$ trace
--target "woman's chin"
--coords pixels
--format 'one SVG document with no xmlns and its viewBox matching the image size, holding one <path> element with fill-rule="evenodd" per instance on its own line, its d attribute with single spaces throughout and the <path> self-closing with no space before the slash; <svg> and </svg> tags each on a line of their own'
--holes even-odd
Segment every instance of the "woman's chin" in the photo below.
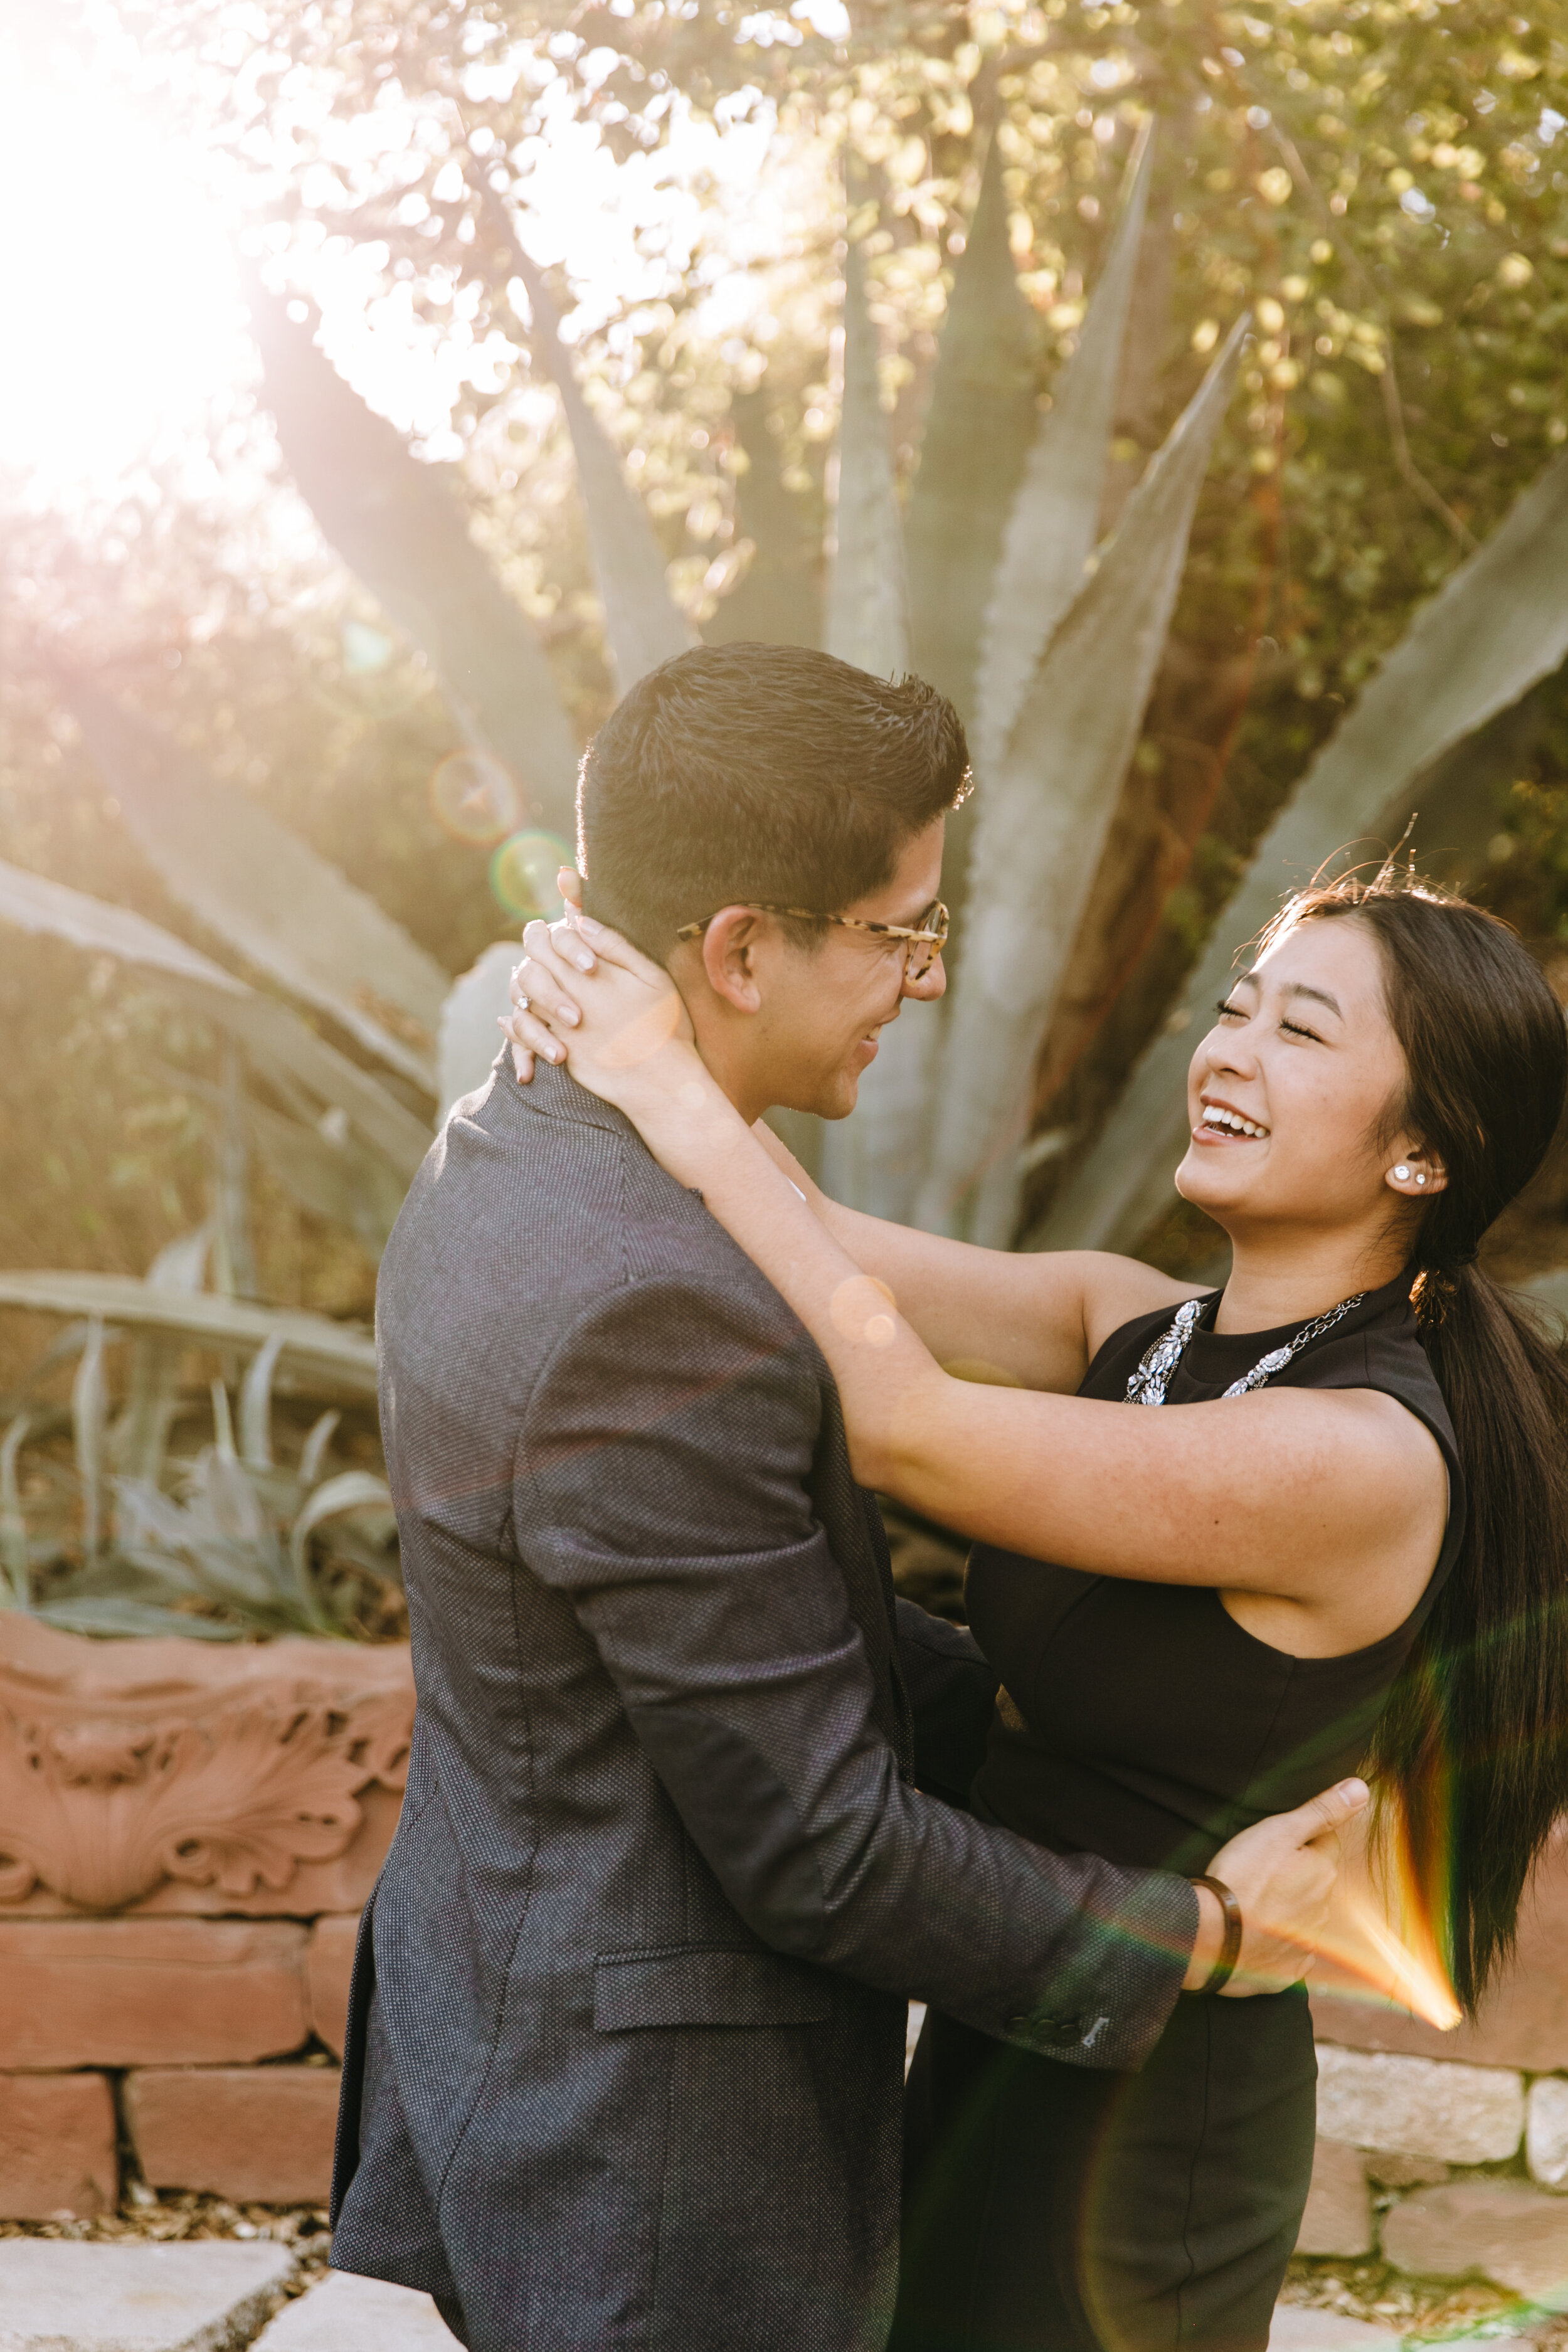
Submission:
<svg viewBox="0 0 1568 2352">
<path fill-rule="evenodd" d="M 1184 1200 L 1213 1215 L 1237 1199 L 1237 1170 L 1223 1165 L 1223 1152 L 1193 1144 L 1176 1171 L 1173 1179 L 1176 1191 Z"/>
</svg>

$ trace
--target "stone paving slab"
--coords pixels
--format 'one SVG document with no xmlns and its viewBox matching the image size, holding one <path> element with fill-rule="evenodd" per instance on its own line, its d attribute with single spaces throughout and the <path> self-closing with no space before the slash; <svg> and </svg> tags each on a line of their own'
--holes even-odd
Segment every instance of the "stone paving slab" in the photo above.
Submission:
<svg viewBox="0 0 1568 2352">
<path fill-rule="evenodd" d="M 116 2244 L 18 2239 L 0 2242 L 0 2352 L 234 2352 L 251 2342 L 266 2314 L 269 2292 L 285 2282 L 295 2265 L 293 2255 L 281 2245 L 222 2242 Z"/>
<path fill-rule="evenodd" d="M 457 2343 L 427 2294 L 383 2282 L 343 2273 L 334 2273 L 279 2312 L 258 2339 L 254 2352 L 453 2352 Z M 1338 2347 L 1324 2347 L 1322 2352 L 1338 2352 Z"/>
<path fill-rule="evenodd" d="M 1399 2334 L 1331 2311 L 1313 2307 L 1281 2305 L 1276 2307 L 1268 2352 L 1395 2352 L 1402 2340 Z"/>
</svg>

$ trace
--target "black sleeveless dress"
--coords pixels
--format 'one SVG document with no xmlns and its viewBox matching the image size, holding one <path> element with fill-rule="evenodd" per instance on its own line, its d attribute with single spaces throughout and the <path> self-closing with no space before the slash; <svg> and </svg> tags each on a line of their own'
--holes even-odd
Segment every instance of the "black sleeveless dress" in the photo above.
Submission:
<svg viewBox="0 0 1568 2352">
<path fill-rule="evenodd" d="M 1002 2046 L 943 2016 L 929 2015 L 910 2077 L 906 2236 L 899 2311 L 889 2352 L 1262 2352 L 1309 2188 L 1314 2140 L 1316 2066 L 1304 1986 L 1246 2000 L 1185 1996 L 1139 2074 L 1088 2071 Z M 1451 1480 L 1448 1526 L 1432 1578 L 1408 1621 L 1377 1643 L 1338 1658 L 1292 1658 L 1235 1623 L 1213 1588 L 1115 1580 L 977 1546 L 967 1570 L 970 1623 L 1005 1686 L 972 1801 L 979 1813 L 1051 1847 L 1197 1874 L 1239 1828 L 1300 1802 L 1357 1768 L 1394 1678 L 1450 1570 L 1464 1532 L 1464 1489 L 1451 1423 L 1417 1332 L 1407 1275 L 1376 1292 L 1290 1362 L 1270 1386 L 1375 1389 L 1394 1396 L 1433 1432 Z M 1169 1386 L 1166 1405 L 1212 1400 L 1297 1329 L 1217 1336 L 1214 1293 Z M 1121 1327 L 1099 1351 L 1079 1393 L 1123 1401 L 1129 1378 L 1175 1311 L 1168 1307 Z M 1216 1582 L 1241 1582 L 1241 1564 L 1216 1559 Z"/>
</svg>

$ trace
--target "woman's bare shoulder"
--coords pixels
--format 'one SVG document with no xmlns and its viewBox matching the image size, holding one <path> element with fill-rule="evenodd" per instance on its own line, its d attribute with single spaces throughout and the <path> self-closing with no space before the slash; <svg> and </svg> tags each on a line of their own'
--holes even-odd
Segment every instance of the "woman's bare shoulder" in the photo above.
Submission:
<svg viewBox="0 0 1568 2352">
<path fill-rule="evenodd" d="M 1179 1280 L 1139 1261 L 1112 1253 L 1081 1253 L 1085 1333 L 1090 1361 L 1111 1333 L 1131 1320 L 1199 1295 L 1211 1286 Z"/>
</svg>

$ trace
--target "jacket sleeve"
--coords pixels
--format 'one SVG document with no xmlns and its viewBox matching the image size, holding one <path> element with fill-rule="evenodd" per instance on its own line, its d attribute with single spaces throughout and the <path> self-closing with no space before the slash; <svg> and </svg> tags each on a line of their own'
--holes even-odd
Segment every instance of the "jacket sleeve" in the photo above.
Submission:
<svg viewBox="0 0 1568 2352">
<path fill-rule="evenodd" d="M 518 1547 L 533 1573 L 569 1596 L 617 1689 L 636 1736 L 736 1911 L 768 1945 L 892 1991 L 923 1998 L 989 2034 L 1089 2067 L 1140 2066 L 1171 2013 L 1196 1930 L 1196 1895 L 1184 1879 L 1049 1852 L 906 1786 L 873 1717 L 873 1684 L 839 1569 L 805 1491 L 821 1419 L 820 1362 L 800 1327 L 735 1284 L 660 1276 L 629 1282 L 577 1318 L 542 1369 L 523 1414 L 513 1488 Z"/>
<path fill-rule="evenodd" d="M 971 1786 L 984 1760 L 999 1680 L 968 1630 L 934 1616 L 901 1595 L 897 1601 L 898 1659 L 913 1711 L 915 1751 L 913 1778 L 918 1788 L 953 1805 L 967 1808 Z"/>
</svg>

